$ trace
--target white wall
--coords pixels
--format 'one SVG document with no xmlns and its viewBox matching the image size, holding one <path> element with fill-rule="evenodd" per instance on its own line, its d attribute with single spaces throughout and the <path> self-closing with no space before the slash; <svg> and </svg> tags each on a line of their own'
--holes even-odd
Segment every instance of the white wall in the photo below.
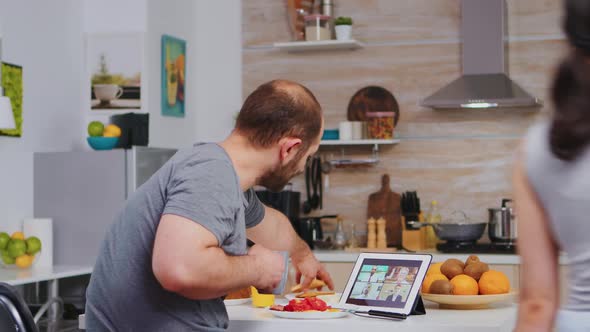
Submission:
<svg viewBox="0 0 590 332">
<path fill-rule="evenodd" d="M 3 61 L 14 63 L 23 66 L 24 91 L 23 110 L 23 135 L 20 139 L 0 136 L 0 183 L 3 187 L 0 191 L 0 229 L 11 231 L 15 229 L 22 218 L 33 214 L 33 177 L 32 152 L 37 151 L 62 151 L 71 149 L 77 137 L 77 130 L 82 122 L 80 102 L 80 84 L 82 65 L 82 2 L 75 0 L 56 0 L 52 1 L 34 0 L 24 1 L 0 0 L 0 27 L 2 31 Z"/>
<path fill-rule="evenodd" d="M 175 148 L 189 146 L 196 140 L 196 117 L 195 102 L 196 98 L 193 85 L 195 81 L 194 61 L 196 46 L 196 23 L 195 14 L 197 1 L 189 0 L 148 0 L 147 15 L 147 48 L 146 52 L 148 83 L 148 101 L 150 116 L 150 146 Z M 161 75 L 161 37 L 165 34 L 186 40 L 186 78 L 185 101 L 185 118 L 164 117 L 161 114 L 161 89 L 160 85 Z"/>
<path fill-rule="evenodd" d="M 241 0 L 202 1 L 182 0 L 148 0 L 148 46 L 147 53 L 149 84 L 148 92 L 150 119 L 150 145 L 161 147 L 179 147 L 188 146 L 197 141 L 218 141 L 226 137 L 233 127 L 233 116 L 240 108 L 242 100 L 241 67 Z M 162 117 L 160 107 L 160 85 L 161 37 L 163 33 L 181 38 L 187 41 L 185 118 Z"/>
<path fill-rule="evenodd" d="M 196 15 L 197 29 L 196 72 L 192 74 L 196 77 L 195 92 L 197 96 L 197 139 L 201 141 L 220 141 L 230 133 L 234 123 L 234 116 L 241 108 L 242 98 L 242 13 L 240 0 L 217 1 L 197 1 L 197 10 Z"/>
<path fill-rule="evenodd" d="M 21 219 L 33 215 L 33 152 L 77 150 L 83 145 L 88 116 L 83 95 L 87 85 L 84 73 L 84 32 L 145 31 L 145 36 L 147 109 L 150 113 L 150 146 L 177 147 L 188 146 L 197 141 L 217 141 L 223 139 L 233 128 L 233 115 L 239 110 L 242 100 L 241 57 L 241 0 L 198 1 L 192 0 L 54 0 L 30 0 L 24 1 L 0 0 L 0 25 L 3 37 L 3 60 L 24 66 L 24 132 L 22 138 L 0 137 L 0 230 L 14 231 Z M 160 43 L 162 33 L 176 36 L 187 40 L 187 65 L 186 118 L 180 119 L 160 116 Z"/>
<path fill-rule="evenodd" d="M 145 0 L 84 0 L 84 31 L 91 33 L 105 33 L 126 31 L 129 32 L 145 32 L 147 28 L 147 8 Z"/>
<path fill-rule="evenodd" d="M 141 80 L 143 89 L 142 93 L 146 93 L 148 84 L 148 78 L 145 74 L 146 66 L 146 60 L 145 56 L 146 44 L 145 38 L 147 30 L 147 4 L 146 0 L 84 0 L 84 32 L 86 36 L 91 35 L 96 35 L 137 34 L 138 37 L 143 38 L 143 58 L 141 59 L 143 67 Z M 125 110 L 117 112 L 105 111 L 95 111 L 86 111 L 83 121 L 84 125 L 79 130 L 79 147 L 86 150 L 92 150 L 88 145 L 86 141 L 87 131 L 87 124 L 93 121 L 100 121 L 106 124 L 110 122 L 111 115 L 130 112 L 132 110 Z M 84 83 L 87 85 L 82 91 L 81 97 L 84 109 L 89 110 L 91 106 L 90 103 L 90 73 L 86 71 Z M 147 112 L 149 107 L 147 100 L 142 100 L 141 110 L 136 110 L 133 112 Z M 84 53 L 84 69 L 88 70 L 89 66 L 86 62 L 88 58 L 86 53 Z"/>
</svg>

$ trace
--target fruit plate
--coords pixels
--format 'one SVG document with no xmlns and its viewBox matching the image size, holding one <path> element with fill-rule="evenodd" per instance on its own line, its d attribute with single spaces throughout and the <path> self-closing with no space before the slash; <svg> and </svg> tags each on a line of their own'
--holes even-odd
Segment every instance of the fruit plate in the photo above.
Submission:
<svg viewBox="0 0 590 332">
<path fill-rule="evenodd" d="M 512 300 L 517 296 L 517 292 L 513 290 L 506 294 L 488 295 L 453 295 L 429 294 L 421 293 L 422 299 L 437 303 L 438 303 L 440 308 L 449 309 L 476 309 L 487 308 L 490 304 L 502 302 L 506 302 Z"/>
<path fill-rule="evenodd" d="M 251 301 L 251 298 L 243 298 L 239 299 L 228 299 L 224 300 L 224 304 L 227 306 L 232 306 L 239 305 L 247 303 Z"/>
<path fill-rule="evenodd" d="M 327 295 L 323 295 L 315 296 L 318 298 L 323 300 L 324 301 L 329 305 L 333 306 L 338 304 L 341 297 L 342 293 L 334 293 L 336 294 Z M 297 294 L 293 293 L 287 293 L 289 294 L 285 294 L 285 298 L 290 301 L 291 300 L 295 298 Z"/>
<path fill-rule="evenodd" d="M 325 319 L 332 319 L 345 317 L 349 314 L 345 311 L 337 310 L 339 311 L 323 311 L 325 312 L 317 311 L 290 312 L 284 311 L 279 311 L 267 309 L 271 314 L 275 316 L 280 318 L 293 319 Z"/>
</svg>

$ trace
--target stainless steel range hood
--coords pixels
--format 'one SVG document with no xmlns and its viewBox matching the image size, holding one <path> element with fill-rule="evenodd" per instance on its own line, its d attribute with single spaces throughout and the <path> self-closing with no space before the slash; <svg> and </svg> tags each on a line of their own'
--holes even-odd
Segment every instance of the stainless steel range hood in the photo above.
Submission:
<svg viewBox="0 0 590 332">
<path fill-rule="evenodd" d="M 462 41 L 462 76 L 437 91 L 422 101 L 420 105 L 437 109 L 454 108 L 481 108 L 504 107 L 533 107 L 542 105 L 541 101 L 528 93 L 508 77 L 507 72 L 505 44 L 506 43 L 505 0 L 462 0 L 462 11 L 461 33 Z"/>
</svg>

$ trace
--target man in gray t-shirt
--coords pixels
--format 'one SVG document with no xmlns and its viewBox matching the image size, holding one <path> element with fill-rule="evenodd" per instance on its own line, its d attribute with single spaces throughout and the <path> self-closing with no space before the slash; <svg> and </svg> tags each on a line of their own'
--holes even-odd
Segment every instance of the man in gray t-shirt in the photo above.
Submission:
<svg viewBox="0 0 590 332">
<path fill-rule="evenodd" d="M 308 157 L 317 151 L 323 127 L 321 109 L 312 93 L 300 84 L 287 81 L 273 81 L 262 85 L 247 98 L 238 117 L 235 131 L 222 143 L 197 144 L 190 148 L 181 150 L 132 195 L 105 237 L 87 290 L 86 321 L 88 331 L 223 331 L 229 323 L 222 297 L 230 291 L 253 285 L 263 292 L 276 287 L 285 268 L 282 257 L 275 250 L 288 250 L 293 263 L 306 286 L 315 278 L 323 279 L 332 290 L 333 286 L 330 276 L 315 258 L 307 245 L 296 235 L 287 218 L 277 211 L 262 205 L 252 190 L 253 185 L 261 185 L 273 190 L 281 190 L 290 178 L 302 171 Z M 247 237 L 257 243 L 251 249 L 246 246 Z"/>
</svg>

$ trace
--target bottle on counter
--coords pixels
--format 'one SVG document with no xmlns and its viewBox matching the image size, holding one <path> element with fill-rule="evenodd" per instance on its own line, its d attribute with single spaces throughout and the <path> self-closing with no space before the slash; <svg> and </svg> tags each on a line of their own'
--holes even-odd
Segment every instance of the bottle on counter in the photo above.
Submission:
<svg viewBox="0 0 590 332">
<path fill-rule="evenodd" d="M 356 226 L 353 222 L 350 227 L 350 235 L 348 243 L 348 248 L 358 248 L 359 246 L 357 236 Z"/>
<path fill-rule="evenodd" d="M 376 247 L 379 249 L 383 249 L 387 248 L 386 235 L 386 221 L 384 218 L 380 217 L 376 222 L 377 229 L 376 240 Z"/>
<path fill-rule="evenodd" d="M 425 217 L 425 221 L 429 223 L 440 223 L 441 217 L 439 210 L 438 202 L 434 199 L 431 203 L 429 208 Z M 426 249 L 434 249 L 438 240 L 435 234 L 433 227 L 426 227 L 425 243 Z"/>
<path fill-rule="evenodd" d="M 347 241 L 346 234 L 344 230 L 343 221 L 343 219 L 339 217 L 338 219 L 337 217 L 337 225 L 335 235 L 334 247 L 337 249 L 343 249 L 346 247 Z"/>
<path fill-rule="evenodd" d="M 376 220 L 373 218 L 369 218 L 368 222 L 367 231 L 367 248 L 371 249 L 375 249 L 377 246 L 377 241 L 376 224 Z"/>
</svg>

